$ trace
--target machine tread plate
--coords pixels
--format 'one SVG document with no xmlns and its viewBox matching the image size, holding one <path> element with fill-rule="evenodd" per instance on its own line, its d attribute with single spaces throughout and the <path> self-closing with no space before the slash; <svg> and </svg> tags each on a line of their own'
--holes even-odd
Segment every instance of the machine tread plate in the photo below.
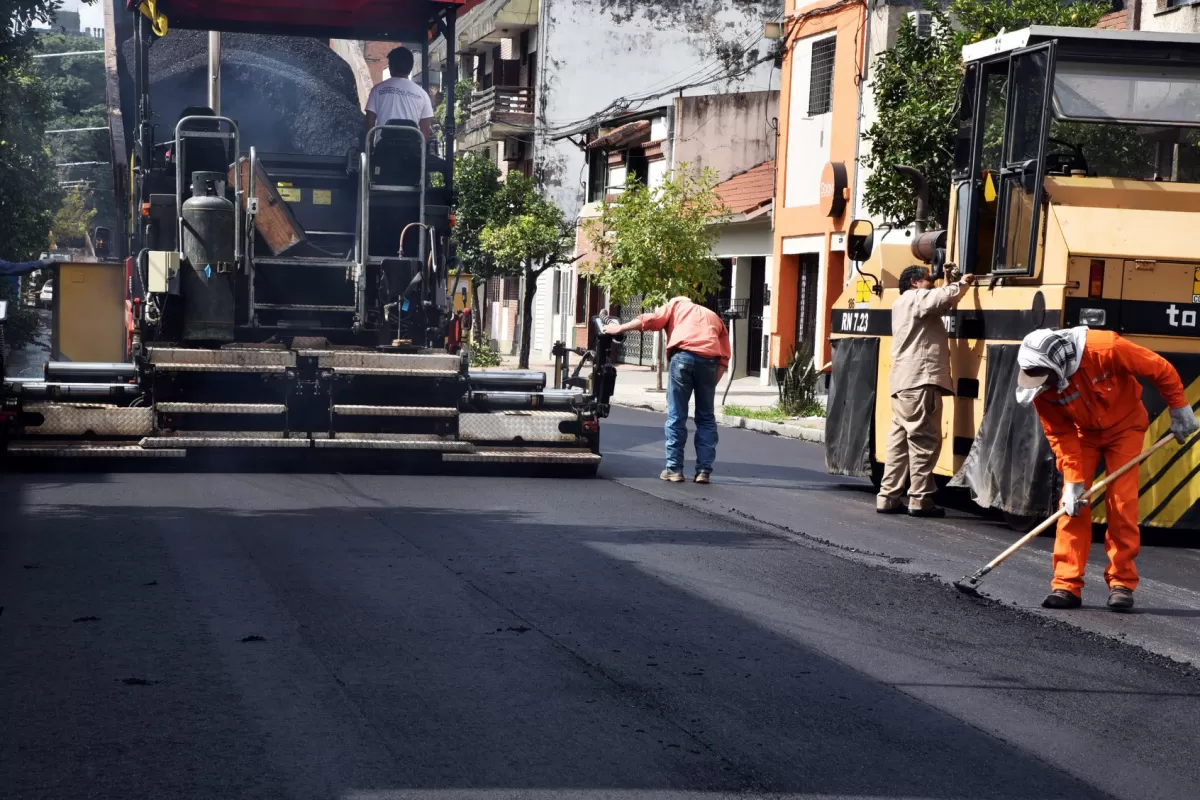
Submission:
<svg viewBox="0 0 1200 800">
<path fill-rule="evenodd" d="M 278 367 L 282 368 L 296 366 L 295 353 L 281 349 L 256 349 L 241 347 L 232 347 L 223 349 L 162 348 L 148 348 L 148 359 L 159 369 L 184 365 L 219 367 Z"/>
<path fill-rule="evenodd" d="M 469 442 L 450 439 L 423 438 L 410 436 L 394 438 L 368 434 L 360 437 L 352 437 L 342 434 L 335 438 L 314 440 L 314 446 L 321 449 L 355 449 L 402 450 L 468 454 L 475 449 Z"/>
<path fill-rule="evenodd" d="M 217 447 L 240 448 L 310 448 L 313 441 L 306 436 L 289 438 L 273 433 L 245 432 L 228 432 L 226 433 L 210 433 L 194 436 L 169 436 L 145 437 L 140 442 L 141 446 L 147 448 L 194 448 Z"/>
<path fill-rule="evenodd" d="M 388 353 L 319 349 L 299 349 L 298 355 L 304 357 L 317 357 L 319 367 L 347 371 L 362 369 L 405 370 L 424 371 L 451 371 L 458 375 L 461 365 L 460 357 L 446 354 L 398 353 Z"/>
<path fill-rule="evenodd" d="M 36 443 L 15 442 L 8 445 L 7 454 L 15 457 L 36 458 L 182 458 L 187 454 L 184 449 L 166 448 L 148 449 L 138 445 L 105 445 L 70 443 Z"/>
<path fill-rule="evenodd" d="M 388 406 L 362 405 L 333 405 L 333 411 L 335 415 L 346 416 L 389 417 L 446 417 L 450 418 L 458 416 L 458 409 L 451 407 Z"/>
<path fill-rule="evenodd" d="M 192 363 L 168 362 L 154 364 L 155 369 L 160 372 L 199 372 L 222 373 L 269 374 L 286 374 L 288 367 L 271 365 L 233 364 Z"/>
<path fill-rule="evenodd" d="M 559 429 L 562 423 L 578 422 L 579 417 L 576 413 L 563 411 L 513 410 L 481 413 L 464 413 L 459 416 L 459 436 L 465 440 L 477 442 L 556 442 L 575 443 L 579 437 L 573 433 L 564 433 Z"/>
<path fill-rule="evenodd" d="M 144 436 L 154 431 L 154 413 L 151 407 L 120 407 L 98 404 L 59 402 L 30 404 L 23 410 L 29 415 L 40 415 L 43 422 L 39 425 L 26 425 L 23 432 L 29 436 Z"/>
<path fill-rule="evenodd" d="M 335 367 L 333 371 L 338 375 L 381 376 L 433 378 L 457 378 L 460 374 L 458 370 L 391 368 L 357 367 Z"/>
<path fill-rule="evenodd" d="M 520 449 L 479 449 L 471 453 L 448 453 L 443 456 L 443 462 L 466 463 L 552 464 L 591 465 L 600 463 L 601 456 L 590 451 L 547 448 L 522 448 Z"/>
<path fill-rule="evenodd" d="M 242 414 L 246 415 L 259 414 L 265 415 L 284 414 L 288 410 L 285 404 L 254 404 L 208 403 L 162 402 L 155 405 L 155 410 L 160 413 L 175 414 Z"/>
</svg>

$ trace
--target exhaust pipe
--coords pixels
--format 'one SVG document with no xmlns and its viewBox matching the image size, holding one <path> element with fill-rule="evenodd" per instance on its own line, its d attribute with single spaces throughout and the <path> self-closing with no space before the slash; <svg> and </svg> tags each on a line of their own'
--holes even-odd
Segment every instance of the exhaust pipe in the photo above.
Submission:
<svg viewBox="0 0 1200 800">
<path fill-rule="evenodd" d="M 914 190 L 917 195 L 917 203 L 914 223 L 915 235 L 919 237 L 925 231 L 928 224 L 929 194 L 927 183 L 923 174 L 916 168 L 906 165 L 897 165 L 892 168 L 898 173 L 907 177 L 912 181 Z"/>
</svg>

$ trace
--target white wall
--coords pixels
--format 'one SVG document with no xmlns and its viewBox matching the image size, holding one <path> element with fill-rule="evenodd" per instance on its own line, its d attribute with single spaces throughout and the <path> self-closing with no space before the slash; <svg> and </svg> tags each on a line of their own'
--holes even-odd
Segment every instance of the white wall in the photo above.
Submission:
<svg viewBox="0 0 1200 800">
<path fill-rule="evenodd" d="M 895 43 L 900 26 L 907 14 L 919 7 L 917 2 L 880 4 L 871 10 L 869 18 L 869 32 L 867 38 L 867 76 L 862 88 L 861 116 L 859 122 L 859 155 L 865 155 L 871 143 L 861 139 L 861 132 L 866 130 L 878 120 L 878 111 L 873 92 L 874 78 L 879 57 Z M 860 162 L 854 173 L 854 181 L 852 204 L 849 212 L 853 217 L 868 218 L 881 225 L 885 220 L 868 215 L 863 199 L 865 192 L 865 182 L 872 171 Z"/>
<path fill-rule="evenodd" d="M 714 257 L 721 258 L 744 256 L 770 256 L 773 251 L 773 234 L 769 215 L 765 214 L 761 218 L 748 222 L 728 224 L 722 227 L 717 240 L 712 249 Z"/>
<path fill-rule="evenodd" d="M 752 42 L 744 60 L 758 60 L 772 44 L 761 37 L 764 21 L 778 17 L 783 8 L 780 0 L 743 0 L 735 4 L 724 0 L 627 0 L 620 3 L 596 3 L 589 0 L 541 0 L 538 117 L 540 131 L 535 149 L 539 176 L 548 195 L 572 218 L 584 202 L 585 165 L 582 152 L 568 140 L 552 141 L 551 134 L 571 123 L 581 122 L 606 110 L 613 100 L 662 91 L 664 96 L 631 106 L 630 110 L 666 104 L 679 93 L 673 89 L 698 74 L 722 73 L 717 48 L 737 47 Z M 766 90 L 773 66 L 768 60 L 742 77 L 684 90 L 684 95 L 711 94 L 726 91 Z"/>
<path fill-rule="evenodd" d="M 797 41 L 793 49 L 790 99 L 788 117 L 788 153 L 794 156 L 788 158 L 783 200 L 786 207 L 813 206 L 819 204 L 819 185 L 822 172 L 829 159 L 831 140 L 832 111 L 812 116 L 808 114 L 813 43 L 836 38 L 837 31 L 820 33 Z M 803 154 L 800 158 L 793 154 Z"/>
</svg>

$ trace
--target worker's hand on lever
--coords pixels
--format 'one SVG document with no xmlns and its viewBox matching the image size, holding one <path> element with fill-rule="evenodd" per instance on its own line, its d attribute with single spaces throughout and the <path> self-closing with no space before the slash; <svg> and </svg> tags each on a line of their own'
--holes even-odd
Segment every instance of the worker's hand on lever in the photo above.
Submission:
<svg viewBox="0 0 1200 800">
<path fill-rule="evenodd" d="M 959 280 L 959 282 L 968 287 L 972 285 L 975 281 L 975 275 L 972 273 L 966 273 L 968 274 L 963 274 Z"/>
<path fill-rule="evenodd" d="M 1190 406 L 1184 406 L 1169 411 L 1171 421 L 1170 428 L 1178 443 L 1183 444 L 1191 434 L 1200 429 L 1200 422 Z"/>
<path fill-rule="evenodd" d="M 1060 506 L 1068 516 L 1075 517 L 1089 504 L 1084 500 L 1085 488 L 1083 483 L 1077 483 L 1067 482 L 1064 486 L 1061 498 Z"/>
<path fill-rule="evenodd" d="M 615 336 L 621 334 L 623 331 L 623 326 L 619 323 L 609 323 L 603 327 L 603 333 L 610 336 Z"/>
</svg>

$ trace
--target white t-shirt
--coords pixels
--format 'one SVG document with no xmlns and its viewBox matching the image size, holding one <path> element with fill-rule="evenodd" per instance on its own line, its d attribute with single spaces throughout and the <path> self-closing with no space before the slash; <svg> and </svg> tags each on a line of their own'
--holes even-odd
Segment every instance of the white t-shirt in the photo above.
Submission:
<svg viewBox="0 0 1200 800">
<path fill-rule="evenodd" d="M 408 78 L 388 78 L 376 85 L 370 93 L 366 106 L 366 111 L 376 113 L 376 125 L 382 125 L 396 119 L 409 120 L 419 125 L 421 120 L 433 118 L 433 107 L 428 93 L 415 82 Z"/>
</svg>

